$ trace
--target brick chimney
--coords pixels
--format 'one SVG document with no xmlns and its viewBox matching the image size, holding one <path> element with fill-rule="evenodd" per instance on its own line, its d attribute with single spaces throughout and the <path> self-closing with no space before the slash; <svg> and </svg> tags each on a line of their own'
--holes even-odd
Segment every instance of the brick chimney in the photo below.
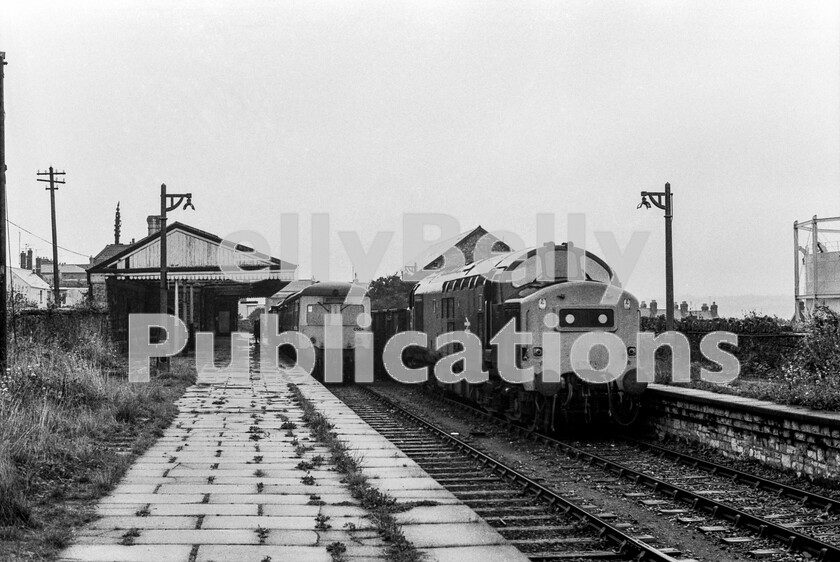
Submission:
<svg viewBox="0 0 840 562">
<path fill-rule="evenodd" d="M 684 317 L 688 315 L 689 307 L 688 303 L 684 300 L 680 305 L 679 309 L 681 313 Z"/>
<path fill-rule="evenodd" d="M 21 251 L 20 256 L 20 268 L 23 269 L 27 269 L 26 266 L 26 253 Z"/>
<path fill-rule="evenodd" d="M 716 318 L 718 317 L 718 305 L 714 302 L 713 302 L 710 308 L 711 315 Z"/>
<path fill-rule="evenodd" d="M 26 268 L 24 268 L 32 272 L 33 266 L 33 252 L 31 248 L 30 247 L 27 251 Z"/>
<path fill-rule="evenodd" d="M 155 215 L 151 215 L 147 217 L 148 231 L 148 235 L 150 236 L 159 232 L 161 228 L 161 220 L 160 216 Z"/>
<path fill-rule="evenodd" d="M 650 313 L 651 317 L 655 317 L 657 314 L 657 301 L 655 300 L 651 300 L 650 305 Z"/>
</svg>

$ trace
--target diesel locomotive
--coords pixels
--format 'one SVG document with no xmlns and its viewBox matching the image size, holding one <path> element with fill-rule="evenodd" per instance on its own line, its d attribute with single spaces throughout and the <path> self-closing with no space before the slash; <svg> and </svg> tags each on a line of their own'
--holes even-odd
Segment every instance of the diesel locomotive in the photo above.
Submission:
<svg viewBox="0 0 840 562">
<path fill-rule="evenodd" d="M 631 423 L 638 412 L 640 397 L 647 385 L 636 380 L 636 349 L 639 326 L 639 306 L 636 297 L 621 289 L 614 272 L 602 259 L 569 243 L 549 245 L 498 254 L 455 268 L 441 270 L 425 277 L 411 291 L 407 315 L 394 310 L 373 313 L 374 337 L 380 350 L 389 330 L 409 324 L 410 328 L 428 335 L 429 349 L 407 349 L 402 356 L 407 364 L 420 362 L 430 367 L 450 350 L 433 349 L 436 336 L 455 331 L 468 331 L 477 336 L 483 348 L 483 370 L 490 374 L 485 383 L 471 384 L 464 381 L 444 385 L 430 375 L 429 382 L 455 393 L 487 410 L 542 429 L 557 429 L 563 425 L 607 419 L 623 424 Z M 590 382 L 575 374 L 569 354 L 575 341 L 586 334 L 599 331 L 608 332 L 619 338 L 626 349 L 627 360 L 620 375 L 612 381 L 601 383 Z M 534 378 L 528 382 L 513 384 L 501 377 L 498 348 L 490 342 L 512 319 L 517 331 L 531 333 L 532 344 L 516 346 L 516 367 L 523 368 L 534 367 Z M 611 359 L 605 347 L 595 345 L 589 351 L 588 363 L 594 371 L 603 369 Z M 560 333 L 560 357 L 546 358 L 543 354 L 546 333 Z M 552 367 L 552 376 L 547 376 L 549 363 Z"/>
</svg>

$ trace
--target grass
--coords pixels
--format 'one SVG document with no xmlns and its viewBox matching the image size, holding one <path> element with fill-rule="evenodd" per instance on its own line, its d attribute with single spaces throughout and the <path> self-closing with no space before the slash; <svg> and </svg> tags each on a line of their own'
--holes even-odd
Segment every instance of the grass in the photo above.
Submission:
<svg viewBox="0 0 840 562">
<path fill-rule="evenodd" d="M 395 514 L 413 506 L 399 505 L 394 498 L 370 485 L 360 468 L 361 460 L 351 455 L 346 446 L 337 436 L 330 421 L 318 411 L 296 386 L 289 384 L 289 388 L 304 411 L 303 420 L 309 429 L 313 438 L 325 445 L 330 450 L 333 463 L 337 470 L 342 473 L 353 497 L 360 501 L 363 508 L 369 512 L 379 534 L 389 545 L 386 551 L 387 560 L 391 562 L 419 562 L 424 558 L 411 542 L 407 540 L 395 518 Z M 343 559 L 344 549 L 335 548 L 329 551 L 335 561 Z"/>
<path fill-rule="evenodd" d="M 82 349 L 67 349 L 22 338 L 12 341 L 9 351 L 11 370 L 0 378 L 0 560 L 40 560 L 52 558 L 71 541 L 73 529 L 95 518 L 94 503 L 114 487 L 136 456 L 146 450 L 163 432 L 178 412 L 174 402 L 195 379 L 194 368 L 186 358 L 174 358 L 170 374 L 154 378 L 149 384 L 129 384 L 124 374 L 114 369 L 116 354 L 106 341 L 89 338 Z"/>
</svg>

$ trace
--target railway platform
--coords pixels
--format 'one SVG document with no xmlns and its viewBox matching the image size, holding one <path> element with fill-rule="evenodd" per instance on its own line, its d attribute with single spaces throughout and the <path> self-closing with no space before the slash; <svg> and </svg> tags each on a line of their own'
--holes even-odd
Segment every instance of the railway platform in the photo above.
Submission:
<svg viewBox="0 0 840 562">
<path fill-rule="evenodd" d="M 395 516 L 405 537 L 429 561 L 514 561 L 527 559 L 484 521 L 330 393 L 325 387 L 299 370 L 282 370 L 273 373 L 214 371 L 200 373 L 198 381 L 180 400 L 178 417 L 156 444 L 135 461 L 119 485 L 97 505 L 99 518 L 76 534 L 73 544 L 59 555 L 60 561 L 88 561 L 223 562 L 229 560 L 248 562 L 363 560 L 388 560 L 388 543 L 383 540 L 375 522 L 353 495 L 340 472 L 333 466 L 329 449 L 313 439 L 303 420 L 303 408 L 288 383 L 333 424 L 335 434 L 345 443 L 371 485 L 396 500 L 404 509 Z"/>
</svg>

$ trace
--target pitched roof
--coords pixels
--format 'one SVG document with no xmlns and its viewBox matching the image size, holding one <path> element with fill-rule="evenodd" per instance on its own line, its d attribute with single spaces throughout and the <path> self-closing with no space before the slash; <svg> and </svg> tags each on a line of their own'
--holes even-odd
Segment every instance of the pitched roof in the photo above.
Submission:
<svg viewBox="0 0 840 562">
<path fill-rule="evenodd" d="M 493 245 L 493 248 L 500 244 L 502 247 L 500 251 L 511 251 L 511 247 L 490 233 L 479 224 L 477 227 L 471 230 L 463 232 L 452 238 L 440 242 L 432 246 L 424 251 L 424 262 L 427 262 L 423 269 L 435 269 L 439 268 L 445 258 L 450 255 L 452 248 L 457 248 L 463 254 L 465 263 L 470 263 L 475 260 L 474 253 L 476 244 L 483 236 L 488 234 L 497 240 Z"/>
<path fill-rule="evenodd" d="M 33 288 L 50 291 L 53 289 L 40 276 L 29 270 L 11 267 L 8 267 L 9 271 L 11 271 L 12 275 L 16 277 L 25 284 L 26 284 Z"/>
<path fill-rule="evenodd" d="M 108 260 L 129 247 L 127 244 L 107 244 L 96 256 L 91 259 L 91 263 L 88 267 L 88 269 L 105 261 Z"/>
<path fill-rule="evenodd" d="M 112 272 L 120 260 L 137 253 L 154 243 L 159 243 L 162 233 L 158 231 L 124 247 L 106 259 L 88 269 L 90 273 L 103 273 Z M 166 226 L 167 241 L 176 230 L 202 240 L 212 246 L 220 246 L 224 240 L 219 236 L 179 222 L 174 222 Z M 268 265 L 271 270 L 275 269 L 289 271 L 296 269 L 296 265 L 256 251 L 249 247 L 240 244 L 236 246 L 236 250 L 242 252 L 250 252 L 250 256 L 260 262 L 261 267 Z M 188 264 L 181 268 L 190 268 Z M 214 269 L 220 269 L 217 264 Z M 119 270 L 124 273 L 129 270 Z"/>
</svg>

